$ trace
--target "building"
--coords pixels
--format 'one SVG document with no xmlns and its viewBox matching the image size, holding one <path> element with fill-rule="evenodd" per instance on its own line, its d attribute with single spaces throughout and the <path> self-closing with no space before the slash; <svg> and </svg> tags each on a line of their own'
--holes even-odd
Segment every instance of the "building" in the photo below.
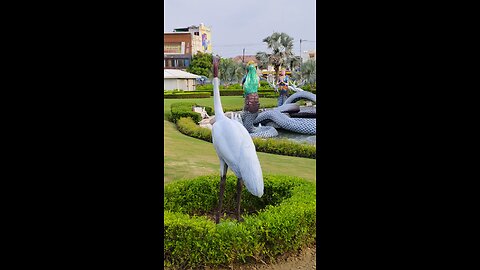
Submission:
<svg viewBox="0 0 480 270">
<path fill-rule="evenodd" d="M 305 62 L 311 59 L 316 60 L 316 49 L 312 49 L 314 50 L 307 51 L 303 51 L 302 56 L 302 62 Z"/>
<path fill-rule="evenodd" d="M 172 33 L 164 33 L 164 69 L 178 69 L 185 70 L 190 64 L 192 58 L 197 52 L 208 53 L 212 53 L 211 34 L 211 30 L 202 23 L 198 26 L 191 26 L 183 28 L 176 28 Z"/>
<path fill-rule="evenodd" d="M 211 30 L 202 23 L 198 26 L 191 26 L 184 28 L 175 28 L 173 32 L 178 33 L 190 33 L 192 36 L 192 55 L 194 55 L 198 52 L 207 53 L 212 53 L 211 34 Z"/>
<path fill-rule="evenodd" d="M 189 91 L 195 90 L 196 84 L 196 79 L 201 77 L 200 76 L 180 70 L 176 69 L 164 69 L 164 90 L 171 90 L 178 89 L 182 90 Z"/>
<path fill-rule="evenodd" d="M 255 55 L 238 55 L 240 56 L 236 56 L 230 59 L 238 63 L 243 63 L 247 64 L 249 61 L 253 61 L 254 62 L 258 65 L 259 61 L 256 59 Z"/>
<path fill-rule="evenodd" d="M 189 65 L 191 61 L 192 57 L 191 46 L 191 33 L 164 33 L 164 69 L 186 69 Z"/>
</svg>

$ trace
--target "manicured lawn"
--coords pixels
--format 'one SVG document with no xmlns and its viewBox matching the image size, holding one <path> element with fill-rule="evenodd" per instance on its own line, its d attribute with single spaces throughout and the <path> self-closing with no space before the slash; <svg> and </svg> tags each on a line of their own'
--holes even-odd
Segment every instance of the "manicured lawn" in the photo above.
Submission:
<svg viewBox="0 0 480 270">
<path fill-rule="evenodd" d="M 219 173 L 219 161 L 212 143 L 207 142 L 184 135 L 177 130 L 174 123 L 164 120 L 164 183 L 183 178 L 191 178 L 202 175 L 214 173 Z M 257 152 L 261 165 L 264 174 L 281 174 L 302 177 L 310 181 L 315 182 L 316 176 L 316 159 L 311 159 L 277 155 Z M 177 102 L 194 102 L 198 104 L 213 107 L 213 97 L 202 99 L 164 99 L 164 112 L 169 112 L 171 104 Z M 223 107 L 241 107 L 245 99 L 240 96 L 226 96 L 221 98 Z M 277 99 L 273 98 L 260 98 L 261 105 L 265 104 L 276 105 Z M 229 171 L 230 175 L 233 172 Z"/>
</svg>

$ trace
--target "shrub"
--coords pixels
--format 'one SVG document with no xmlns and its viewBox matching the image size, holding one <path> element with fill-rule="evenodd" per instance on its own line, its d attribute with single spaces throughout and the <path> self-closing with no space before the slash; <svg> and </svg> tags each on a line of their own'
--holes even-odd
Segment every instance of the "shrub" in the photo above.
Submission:
<svg viewBox="0 0 480 270">
<path fill-rule="evenodd" d="M 195 123 L 197 123 L 201 121 L 201 117 L 200 113 L 193 112 L 192 109 L 193 106 L 196 106 L 196 103 L 190 102 L 178 102 L 180 103 L 175 103 L 171 104 L 171 122 L 177 123 L 176 122 L 182 117 L 189 117 Z"/>
<path fill-rule="evenodd" d="M 260 98 L 278 98 L 279 95 L 274 93 L 270 93 L 266 94 L 264 93 L 260 93 L 258 94 Z"/>
<path fill-rule="evenodd" d="M 243 89 L 240 88 L 236 89 L 222 89 L 222 86 L 220 89 L 220 95 L 223 96 L 243 96 Z M 211 96 L 213 96 L 213 89 L 199 89 L 197 86 L 197 90 L 194 90 L 186 92 L 173 92 L 173 94 L 186 93 L 190 94 L 188 95 L 193 95 L 194 93 L 201 94 L 202 94 L 202 97 L 210 97 L 205 95 L 208 93 Z M 258 91 L 259 97 L 263 97 L 266 95 L 279 95 L 272 89 L 260 89 L 260 87 Z M 171 97 L 172 92 L 170 91 L 164 91 L 164 96 L 169 96 L 165 98 L 183 98 L 181 97 Z M 190 98 L 192 97 L 187 97 Z"/>
<path fill-rule="evenodd" d="M 258 138 L 253 138 L 254 143 L 257 151 L 275 154 L 307 158 L 316 159 L 316 147 L 312 145 L 300 143 L 293 142 L 289 140 L 285 139 L 274 139 L 270 138 L 266 139 Z"/>
<path fill-rule="evenodd" d="M 204 85 L 196 85 L 196 90 L 213 90 L 213 84 L 206 84 Z"/>
<path fill-rule="evenodd" d="M 199 92 L 195 91 L 187 92 L 177 92 L 173 91 L 175 92 L 164 92 L 164 98 L 167 99 L 177 99 L 204 98 L 208 98 L 212 95 L 211 94 L 210 92 Z"/>
<path fill-rule="evenodd" d="M 224 87 L 224 89 L 231 90 L 229 89 L 233 89 L 238 90 L 238 89 L 242 90 L 242 88 L 241 84 L 237 84 L 239 83 L 235 84 L 232 84 Z"/>
<path fill-rule="evenodd" d="M 252 138 L 256 148 L 256 151 L 261 152 L 283 155 L 316 159 L 316 146 L 302 143 L 298 143 L 290 141 L 285 139 L 281 140 L 277 139 L 271 139 Z M 194 123 L 192 119 L 184 118 L 177 121 L 177 127 L 180 132 L 186 135 L 203 140 L 208 142 L 212 142 L 211 134 L 211 130 L 207 128 L 200 127 Z"/>
<path fill-rule="evenodd" d="M 213 108 L 208 106 L 201 105 L 197 105 L 203 107 L 204 107 L 206 112 L 207 112 L 207 114 L 211 116 L 212 114 L 213 116 Z"/>
<path fill-rule="evenodd" d="M 192 119 L 190 118 L 181 117 L 181 118 L 176 121 L 177 127 L 178 130 L 182 133 L 188 136 L 200 139 L 205 141 L 212 142 L 211 133 L 210 129 L 204 128 L 203 128 L 194 123 Z"/>
<path fill-rule="evenodd" d="M 260 87 L 270 86 L 270 84 L 266 81 L 261 80 L 260 83 Z"/>
<path fill-rule="evenodd" d="M 223 96 L 243 96 L 244 91 L 241 89 L 237 90 L 226 90 L 220 91 L 220 95 Z M 212 94 L 213 96 L 213 91 Z"/>
<path fill-rule="evenodd" d="M 316 197 L 315 184 L 296 177 L 264 175 L 264 195 L 260 198 L 251 195 L 247 190 L 243 188 L 241 205 L 244 221 L 240 223 L 225 217 L 216 225 L 212 219 L 202 215 L 208 214 L 212 215 L 217 206 L 218 199 L 219 175 L 212 175 L 199 177 L 194 179 L 178 181 L 165 185 L 164 198 L 164 265 L 182 269 L 210 266 L 228 265 L 237 262 L 245 262 L 265 260 L 274 260 L 277 255 L 297 250 L 302 247 L 315 242 L 316 238 Z M 225 214 L 234 210 L 236 190 L 236 176 L 228 175 L 226 182 L 223 207 Z"/>
</svg>

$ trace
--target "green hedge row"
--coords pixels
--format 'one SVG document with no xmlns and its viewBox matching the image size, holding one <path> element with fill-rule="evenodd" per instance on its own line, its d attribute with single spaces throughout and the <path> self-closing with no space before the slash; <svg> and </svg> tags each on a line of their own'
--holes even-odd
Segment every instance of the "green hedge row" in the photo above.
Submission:
<svg viewBox="0 0 480 270">
<path fill-rule="evenodd" d="M 230 111 L 242 111 L 243 109 L 243 105 L 233 105 L 231 106 L 227 106 L 223 107 L 223 111 L 225 112 Z M 214 115 L 214 111 L 212 107 L 197 104 L 192 102 L 193 103 L 186 103 L 189 104 L 191 106 L 198 106 L 205 107 L 205 109 L 208 115 L 212 116 Z M 192 111 L 191 107 L 185 106 L 184 106 L 181 108 L 187 112 L 188 112 Z M 276 107 L 276 105 L 274 104 L 270 106 L 262 106 L 262 108 Z M 170 120 L 170 121 L 175 123 L 177 121 Z M 178 120 L 178 116 L 176 119 Z M 194 120 L 196 119 L 191 118 Z M 185 102 L 180 102 L 183 103 Z M 173 103 L 176 104 L 178 103 Z"/>
<path fill-rule="evenodd" d="M 238 222 L 224 217 L 219 224 L 215 224 L 213 219 L 202 216 L 206 213 L 213 214 L 218 202 L 219 175 L 211 175 L 188 180 L 181 180 L 165 185 L 164 198 L 164 266 L 176 269 L 187 269 L 210 266 L 228 266 L 234 263 L 246 263 L 256 261 L 274 261 L 276 256 L 289 252 L 295 251 L 316 241 L 316 192 L 315 184 L 296 177 L 264 175 L 264 195 L 260 198 L 251 195 L 247 190 L 243 189 L 241 203 L 243 222 Z M 236 190 L 236 177 L 230 174 L 227 178 L 223 208 L 227 213 L 234 210 Z"/>
<path fill-rule="evenodd" d="M 176 123 L 179 119 L 183 117 L 187 117 L 196 123 L 200 122 L 202 117 L 201 117 L 200 113 L 197 113 L 192 111 L 192 107 L 196 105 L 196 103 L 190 102 L 181 102 L 177 103 L 173 103 L 171 106 L 171 113 L 170 118 L 169 120 L 174 123 Z"/>
<path fill-rule="evenodd" d="M 219 88 L 221 90 L 241 90 L 242 88 L 243 87 L 239 84 L 233 84 L 228 86 L 220 85 Z M 198 85 L 196 86 L 196 90 L 213 90 L 213 84 L 208 84 L 204 85 Z M 261 81 L 260 84 L 259 90 L 273 90 L 273 89 L 267 82 Z"/>
<path fill-rule="evenodd" d="M 200 98 L 210 98 L 211 94 L 210 92 L 176 92 L 170 93 L 164 92 L 164 98 L 167 99 L 181 99 Z"/>
<path fill-rule="evenodd" d="M 259 138 L 253 138 L 253 141 L 258 152 L 262 152 L 290 156 L 308 158 L 312 159 L 316 159 L 316 146 L 308 144 L 293 142 L 289 140 L 285 139 L 277 139 L 269 138 L 265 139 Z"/>
<path fill-rule="evenodd" d="M 312 145 L 293 142 L 286 139 L 279 140 L 279 139 L 271 139 L 252 138 L 256 148 L 256 151 L 281 155 L 316 159 L 316 147 Z M 178 130 L 185 135 L 200 139 L 208 142 L 212 142 L 211 131 L 210 129 L 200 127 L 194 122 L 193 118 L 181 118 L 176 121 Z"/>
<path fill-rule="evenodd" d="M 171 108 L 170 115 L 168 115 L 168 120 L 171 122 L 175 123 L 182 117 L 186 117 L 191 118 L 194 123 L 199 123 L 202 119 L 200 113 L 193 112 L 192 109 L 193 106 L 198 106 L 205 107 L 205 111 L 206 111 L 208 115 L 213 115 L 213 110 L 210 106 L 199 105 L 194 102 L 177 102 L 179 103 L 175 103 L 171 104 Z"/>
<path fill-rule="evenodd" d="M 169 99 L 195 98 L 208 98 L 213 96 L 213 91 L 197 90 L 191 91 L 184 91 L 186 92 L 178 91 L 164 91 L 164 98 Z M 240 89 L 235 90 L 224 90 L 220 91 L 220 96 L 243 96 L 244 91 Z M 259 90 L 258 93 L 259 97 L 278 97 L 278 93 L 273 90 Z"/>
<path fill-rule="evenodd" d="M 176 121 L 177 129 L 182 133 L 188 136 L 200 139 L 208 142 L 212 142 L 212 138 L 211 131 L 210 129 L 201 127 L 193 122 L 192 118 L 188 118 L 182 117 Z"/>
</svg>

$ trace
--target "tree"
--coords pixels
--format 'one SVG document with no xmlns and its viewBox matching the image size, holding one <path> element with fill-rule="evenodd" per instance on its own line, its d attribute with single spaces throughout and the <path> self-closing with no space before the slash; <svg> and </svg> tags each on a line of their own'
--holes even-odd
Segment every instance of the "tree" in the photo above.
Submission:
<svg viewBox="0 0 480 270">
<path fill-rule="evenodd" d="M 292 72 L 301 66 L 302 62 L 300 57 L 298 56 L 291 56 L 293 57 L 289 57 L 286 62 L 287 62 L 287 66 Z"/>
<path fill-rule="evenodd" d="M 316 82 L 316 61 L 312 59 L 310 59 L 303 63 L 302 62 L 301 68 L 299 72 L 294 72 L 293 75 L 293 79 L 302 83 L 315 84 Z"/>
<path fill-rule="evenodd" d="M 188 72 L 198 75 L 202 75 L 210 78 L 214 75 L 212 73 L 213 63 L 213 59 L 212 55 L 207 53 L 197 52 L 192 58 L 192 60 L 189 66 L 186 70 Z"/>
<path fill-rule="evenodd" d="M 285 33 L 274 32 L 271 36 L 265 37 L 262 41 L 267 43 L 267 47 L 273 51 L 269 54 L 264 52 L 257 52 L 256 57 L 260 62 L 263 68 L 266 62 L 267 63 L 273 66 L 275 71 L 275 80 L 278 80 L 279 75 L 280 67 L 289 67 L 291 64 L 294 57 L 292 50 L 293 48 L 293 38 Z"/>
<path fill-rule="evenodd" d="M 244 72 L 244 68 L 242 64 L 236 62 L 231 59 L 222 58 L 220 61 L 219 68 L 219 78 L 221 82 L 225 85 L 236 83 L 240 82 L 243 76 Z"/>
<path fill-rule="evenodd" d="M 255 56 L 258 61 L 259 61 L 258 66 L 261 69 L 267 69 L 269 64 L 269 58 L 267 53 L 263 52 L 257 52 L 256 56 Z"/>
</svg>

